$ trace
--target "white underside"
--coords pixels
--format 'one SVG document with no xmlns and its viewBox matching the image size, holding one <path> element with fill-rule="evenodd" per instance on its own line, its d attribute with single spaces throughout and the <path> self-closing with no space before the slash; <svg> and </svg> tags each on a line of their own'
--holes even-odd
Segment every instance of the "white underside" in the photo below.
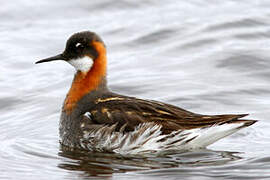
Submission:
<svg viewBox="0 0 270 180">
<path fill-rule="evenodd" d="M 189 130 L 182 130 L 173 132 L 167 135 L 161 135 L 161 126 L 151 123 L 146 123 L 138 125 L 133 132 L 125 133 L 121 133 L 113 131 L 114 126 L 105 126 L 99 129 L 92 132 L 84 132 L 84 136 L 81 140 L 81 147 L 88 150 L 102 151 L 106 151 L 118 153 L 123 154 L 132 154 L 153 153 L 157 153 L 165 151 L 180 150 L 187 150 L 191 149 L 204 148 L 220 139 L 233 133 L 243 127 L 244 123 L 233 123 L 229 124 L 217 125 L 206 128 L 200 128 Z"/>
<path fill-rule="evenodd" d="M 88 72 L 92 66 L 93 64 L 93 59 L 87 56 L 84 56 L 84 57 L 76 59 L 69 60 L 68 63 L 69 63 L 78 71 L 84 72 Z"/>
</svg>

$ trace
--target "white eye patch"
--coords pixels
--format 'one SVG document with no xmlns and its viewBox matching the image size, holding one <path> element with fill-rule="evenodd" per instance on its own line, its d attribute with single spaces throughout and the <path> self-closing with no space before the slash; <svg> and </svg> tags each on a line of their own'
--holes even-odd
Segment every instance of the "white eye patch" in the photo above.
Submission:
<svg viewBox="0 0 270 180">
<path fill-rule="evenodd" d="M 68 61 L 68 63 L 69 63 L 78 71 L 84 72 L 88 72 L 91 68 L 93 64 L 93 59 L 87 56 L 82 57 L 84 58 L 73 59 Z"/>
<path fill-rule="evenodd" d="M 75 46 L 76 48 L 82 45 L 81 43 L 77 43 Z"/>
</svg>

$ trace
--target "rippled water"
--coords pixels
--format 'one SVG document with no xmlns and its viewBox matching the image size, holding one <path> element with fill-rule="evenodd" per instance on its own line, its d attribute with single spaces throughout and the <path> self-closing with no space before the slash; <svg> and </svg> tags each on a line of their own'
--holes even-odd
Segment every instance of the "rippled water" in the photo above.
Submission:
<svg viewBox="0 0 270 180">
<path fill-rule="evenodd" d="M 1 59 L 0 74 L 0 179 L 82 179 L 102 177 L 112 177 L 112 179 L 214 179 L 218 177 L 224 179 L 251 179 L 270 178 L 270 125 L 269 121 L 270 87 L 270 25 L 270 2 L 249 0 L 207 1 L 203 0 L 181 1 L 156 1 L 152 0 L 122 1 L 102 0 L 98 1 L 60 0 L 52 2 L 44 1 L 17 0 L 2 2 L 0 8 L 0 55 Z M 62 62 L 50 63 L 38 66 L 32 64 L 38 59 L 57 54 L 63 50 L 66 39 L 73 33 L 82 30 L 93 30 L 102 36 L 107 45 L 109 62 L 108 78 L 111 89 L 122 94 L 163 101 L 203 114 L 238 113 L 250 113 L 250 118 L 260 120 L 258 123 L 212 145 L 208 149 L 191 152 L 146 156 L 121 156 L 116 154 L 73 152 L 60 148 L 58 142 L 58 123 L 61 106 L 72 79 L 74 70 L 71 66 Z"/>
</svg>

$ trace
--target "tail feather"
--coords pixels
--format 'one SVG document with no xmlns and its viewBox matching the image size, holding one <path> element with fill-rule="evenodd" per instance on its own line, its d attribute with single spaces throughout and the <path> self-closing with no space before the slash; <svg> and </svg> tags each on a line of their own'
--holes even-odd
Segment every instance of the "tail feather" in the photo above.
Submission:
<svg viewBox="0 0 270 180">
<path fill-rule="evenodd" d="M 199 134 L 197 138 L 196 138 L 188 144 L 192 148 L 199 148 L 206 147 L 211 144 L 221 139 L 234 133 L 240 129 L 247 127 L 257 122 L 257 120 L 254 120 L 237 119 L 221 124 L 214 125 L 210 127 L 203 129 L 197 129 L 191 130 L 189 131 L 194 131 L 198 133 Z"/>
<path fill-rule="evenodd" d="M 239 128 L 239 129 L 250 126 L 257 122 L 257 120 L 252 120 L 240 119 L 235 120 L 237 121 L 228 122 L 229 124 L 232 123 L 242 123 L 244 124 L 240 127 Z"/>
</svg>

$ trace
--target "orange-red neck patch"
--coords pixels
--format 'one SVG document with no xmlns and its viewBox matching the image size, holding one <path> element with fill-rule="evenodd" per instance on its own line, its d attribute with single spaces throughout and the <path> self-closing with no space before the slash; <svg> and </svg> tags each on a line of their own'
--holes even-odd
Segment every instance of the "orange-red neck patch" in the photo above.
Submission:
<svg viewBox="0 0 270 180">
<path fill-rule="evenodd" d="M 103 44 L 103 43 L 96 41 L 92 43 L 94 47 L 98 53 L 98 56 L 94 61 L 93 65 L 89 71 L 84 73 L 79 71 L 77 72 L 75 76 L 71 87 L 66 97 L 64 104 L 64 111 L 69 114 L 76 105 L 79 100 L 85 95 L 98 88 L 106 74 L 107 61 L 106 56 L 106 50 Z"/>
</svg>

